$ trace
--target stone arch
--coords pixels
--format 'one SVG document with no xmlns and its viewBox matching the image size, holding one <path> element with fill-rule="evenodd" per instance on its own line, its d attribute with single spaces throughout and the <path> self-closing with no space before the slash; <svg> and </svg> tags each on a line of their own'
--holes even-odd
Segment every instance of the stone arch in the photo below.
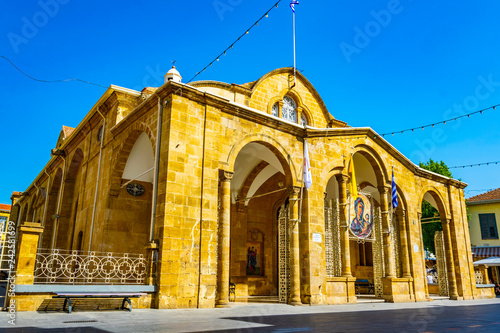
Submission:
<svg viewBox="0 0 500 333">
<path fill-rule="evenodd" d="M 428 193 L 430 194 L 435 201 L 438 207 L 435 207 L 440 213 L 443 212 L 446 214 L 440 218 L 450 219 L 450 215 L 446 201 L 441 193 L 436 187 L 431 185 L 427 185 L 421 190 L 418 203 L 417 210 L 418 213 L 421 213 L 421 207 L 424 200 L 424 196 Z"/>
<path fill-rule="evenodd" d="M 295 102 L 298 108 L 299 107 L 303 107 L 304 105 L 304 103 L 300 95 L 295 90 L 286 88 L 281 91 L 280 94 L 281 99 L 282 99 L 286 96 L 288 96 L 292 98 Z"/>
<path fill-rule="evenodd" d="M 27 221 L 27 219 L 29 208 L 29 203 L 26 203 L 20 207 L 21 211 L 21 213 L 20 218 L 21 218 L 20 222 L 22 223 Z"/>
<path fill-rule="evenodd" d="M 284 198 L 293 195 L 290 191 L 294 183 L 293 165 L 290 154 L 274 138 L 261 134 L 256 135 L 249 135 L 236 142 L 222 164 L 228 168 L 224 171 L 233 172 L 233 176 L 229 184 L 231 200 L 229 206 L 225 206 L 228 212 L 228 226 L 230 238 L 229 254 L 227 258 L 230 280 L 238 286 L 242 285 L 242 296 L 270 296 L 278 294 L 278 261 L 279 255 L 275 248 L 278 243 L 279 228 L 276 212 L 276 206 L 280 206 L 283 202 Z M 254 267 L 249 266 L 250 250 L 254 246 L 260 257 L 259 265 Z M 225 261 L 219 261 L 219 265 L 225 265 Z M 219 278 L 219 283 L 227 284 Z M 241 198 L 252 198 L 248 201 Z"/>
<path fill-rule="evenodd" d="M 399 252 L 399 256 L 396 257 L 396 272 L 398 277 L 410 277 L 412 276 L 410 264 L 410 249 L 411 247 L 409 237 L 410 233 L 409 224 L 410 219 L 408 202 L 405 194 L 400 186 L 396 184 L 398 207 L 393 210 L 393 218 L 396 222 L 395 224 L 396 230 L 395 245 Z"/>
<path fill-rule="evenodd" d="M 9 221 L 18 222 L 20 217 L 19 213 L 20 213 L 21 208 L 20 204 L 16 202 L 12 207 L 11 210 L 11 214 L 9 218 Z M 15 218 L 15 219 L 12 218 L 16 217 Z"/>
<path fill-rule="evenodd" d="M 48 190 L 48 192 L 47 190 L 48 195 L 57 195 L 61 184 L 62 182 L 62 169 L 60 168 L 58 168 L 54 175 Z"/>
<path fill-rule="evenodd" d="M 314 120 L 308 107 L 304 105 L 300 108 L 302 108 L 301 113 L 303 115 L 306 117 L 308 127 L 309 126 L 314 127 Z M 300 124 L 300 118 L 299 121 L 299 126 Z"/>
<path fill-rule="evenodd" d="M 424 200 L 433 206 L 439 213 L 439 218 L 441 222 L 443 242 L 441 252 L 436 247 L 436 252 L 438 271 L 439 276 L 439 258 L 445 258 L 446 262 L 442 267 L 446 271 L 447 281 L 442 281 L 439 283 L 440 289 L 440 295 L 442 292 L 441 287 L 446 286 L 445 292 L 451 299 L 455 299 L 458 297 L 457 288 L 457 273 L 455 269 L 460 263 L 457 259 L 455 254 L 459 245 L 455 242 L 452 242 L 452 236 L 451 236 L 453 225 L 447 202 L 438 188 L 432 185 L 427 185 L 422 188 L 418 203 L 418 211 L 420 218 L 422 213 L 421 208 Z M 422 246 L 422 251 L 424 251 L 424 235 L 422 221 L 420 221 L 420 227 Z M 432 198 L 425 199 L 426 195 L 430 195 Z M 435 202 L 435 207 L 429 199 Z M 426 293 L 429 294 L 429 291 L 426 287 Z"/>
<path fill-rule="evenodd" d="M 294 163 L 291 156 L 282 144 L 270 136 L 265 134 L 249 134 L 241 139 L 240 141 L 234 144 L 229 153 L 226 160 L 228 165 L 225 171 L 234 172 L 234 166 L 239 152 L 248 144 L 253 142 L 262 144 L 274 153 L 282 165 L 285 172 L 285 176 L 288 186 L 299 186 L 297 183 L 298 179 L 297 168 Z"/>
<path fill-rule="evenodd" d="M 83 152 L 81 148 L 77 148 L 73 154 L 71 158 L 71 161 L 68 168 L 65 181 L 73 181 L 76 179 L 81 163 L 83 160 L 84 156 Z"/>
<path fill-rule="evenodd" d="M 282 101 L 283 96 L 279 95 L 271 98 L 268 103 L 267 112 L 268 114 L 272 114 L 272 107 L 277 103 L 281 101 Z"/>
<path fill-rule="evenodd" d="M 42 190 L 40 185 L 36 190 L 36 196 L 33 201 L 33 205 L 34 213 L 33 222 L 38 222 L 42 220 L 43 219 L 44 207 L 45 202 L 46 198 L 43 195 L 43 194 Z"/>
<path fill-rule="evenodd" d="M 262 161 L 253 169 L 244 181 L 241 189 L 238 195 L 238 196 L 242 198 L 246 198 L 249 191 L 251 185 L 255 179 L 263 169 L 265 169 L 269 164 L 268 162 L 264 161 Z"/>
<path fill-rule="evenodd" d="M 296 71 L 297 80 L 300 80 L 303 85 L 309 90 L 314 97 L 321 109 L 326 119 L 330 120 L 331 119 L 335 119 L 330 113 L 327 108 L 323 100 L 320 95 L 309 80 L 301 73 L 298 71 Z M 270 77 L 281 74 L 287 73 L 293 76 L 294 72 L 293 67 L 285 67 L 283 68 L 279 68 L 272 71 L 268 73 L 263 76 L 252 85 L 252 88 L 251 97 L 257 89 L 264 81 Z M 289 88 L 285 90 L 290 91 Z M 281 97 L 285 96 L 283 94 Z"/>
<path fill-rule="evenodd" d="M 45 249 L 49 249 L 52 245 L 52 238 L 54 231 L 54 220 L 53 216 L 57 215 L 57 211 L 60 189 L 62 184 L 63 172 L 60 166 L 51 178 L 51 183 L 47 192 L 47 201 L 48 199 L 45 221 L 44 229 L 41 236 L 42 240 L 41 247 Z"/>
<path fill-rule="evenodd" d="M 368 161 L 372 167 L 377 179 L 377 187 L 385 186 L 390 178 L 387 168 L 385 164 L 379 154 L 371 147 L 364 144 L 361 144 L 354 147 L 352 151 L 352 156 L 358 153 L 365 157 Z"/>
<path fill-rule="evenodd" d="M 408 203 L 403 191 L 399 185 L 397 183 L 396 186 L 398 201 L 398 209 L 404 209 L 407 213 L 408 211 Z"/>
<path fill-rule="evenodd" d="M 59 222 L 57 228 L 56 244 L 56 248 L 63 249 L 70 249 L 74 231 L 73 226 L 72 216 L 77 214 L 75 211 L 77 208 L 74 203 L 78 201 L 79 193 L 78 184 L 81 180 L 81 166 L 84 159 L 84 154 L 81 148 L 77 148 L 71 156 L 64 183 L 63 196 L 61 203 Z"/>
<path fill-rule="evenodd" d="M 34 217 L 36 201 L 38 200 L 38 192 L 35 188 L 35 193 L 31 198 L 29 205 L 29 209 L 26 217 L 29 221 L 33 222 L 37 222 L 35 221 L 34 220 L 35 217 Z"/>
<path fill-rule="evenodd" d="M 142 122 L 137 122 L 130 126 L 125 134 L 127 137 L 123 142 L 116 157 L 116 159 L 113 165 L 112 173 L 110 181 L 111 181 L 110 194 L 115 196 L 119 194 L 120 188 L 121 180 L 124 169 L 133 147 L 135 143 L 141 134 L 144 133 L 148 136 L 153 149 L 153 154 L 156 154 L 156 139 L 153 134 L 152 130 L 146 124 Z"/>
<path fill-rule="evenodd" d="M 307 120 L 307 124 L 310 126 L 314 126 L 313 121 L 310 110 L 305 104 L 301 96 L 295 90 L 286 88 L 282 90 L 277 96 L 271 98 L 268 103 L 267 110 L 267 114 L 272 114 L 272 107 L 277 103 L 283 100 L 284 96 L 288 96 L 292 98 L 296 104 L 297 108 L 301 108 L 301 114 L 304 114 Z M 300 124 L 301 119 L 297 116 L 297 123 Z"/>
</svg>

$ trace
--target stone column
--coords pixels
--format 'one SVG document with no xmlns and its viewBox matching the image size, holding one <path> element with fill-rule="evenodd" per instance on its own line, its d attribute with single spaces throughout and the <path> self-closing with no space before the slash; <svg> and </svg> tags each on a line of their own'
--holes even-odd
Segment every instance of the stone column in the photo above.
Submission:
<svg viewBox="0 0 500 333">
<path fill-rule="evenodd" d="M 402 272 L 402 278 L 411 278 L 410 264 L 409 257 L 410 255 L 408 247 L 407 234 L 406 212 L 402 209 L 398 209 L 396 213 L 398 218 L 399 223 L 399 227 L 401 246 Z"/>
<path fill-rule="evenodd" d="M 447 270 L 449 289 L 449 293 L 450 299 L 457 300 L 458 298 L 456 277 L 454 261 L 452 249 L 452 244 L 451 240 L 450 227 L 451 219 L 447 219 L 442 223 L 443 229 L 443 233 L 445 245 L 445 249 L 447 266 Z"/>
<path fill-rule="evenodd" d="M 341 230 L 341 251 L 343 256 L 342 267 L 342 277 L 352 277 L 350 254 L 349 232 L 348 228 L 347 203 L 347 196 L 346 187 L 349 176 L 342 174 L 337 174 L 336 178 L 339 185 L 339 219 Z"/>
<path fill-rule="evenodd" d="M 146 249 L 147 254 L 146 261 L 147 259 L 146 276 L 145 284 L 148 285 L 155 285 L 156 283 L 157 263 L 158 251 L 159 247 L 157 242 L 153 241 L 147 243 L 144 248 Z"/>
<path fill-rule="evenodd" d="M 229 304 L 229 275 L 230 253 L 230 244 L 229 240 L 230 236 L 230 210 L 231 206 L 230 191 L 230 186 L 233 173 L 224 171 L 220 171 L 220 206 L 219 229 L 218 260 L 218 270 L 217 293 L 216 307 L 227 307 Z"/>
<path fill-rule="evenodd" d="M 278 117 L 281 118 L 282 118 L 282 109 L 284 104 L 283 101 L 279 101 L 278 104 Z"/>
<path fill-rule="evenodd" d="M 487 271 L 488 267 L 487 265 L 479 265 L 478 267 L 478 271 L 481 272 L 483 279 L 481 282 L 483 284 L 489 284 L 488 269 Z"/>
<path fill-rule="evenodd" d="M 300 203 L 299 201 L 300 187 L 293 187 L 293 188 L 290 194 L 290 217 L 289 222 L 290 238 L 290 295 L 289 304 L 294 305 L 301 305 L 300 288 L 300 263 L 299 240 L 299 224 L 298 226 L 299 208 Z"/>
<path fill-rule="evenodd" d="M 18 252 L 16 255 L 16 278 L 15 283 L 18 285 L 32 285 L 34 282 L 34 274 L 37 251 L 38 240 L 43 230 L 43 228 L 40 223 L 29 222 L 25 222 L 19 227 Z"/>
<path fill-rule="evenodd" d="M 383 242 L 385 262 L 385 277 L 396 277 L 395 268 L 395 262 L 394 253 L 393 249 L 394 245 L 391 240 L 391 232 L 396 232 L 393 230 L 391 230 L 391 226 L 389 216 L 388 194 L 391 188 L 387 186 L 381 186 L 379 188 L 382 219 L 383 235 Z"/>
<path fill-rule="evenodd" d="M 303 110 L 303 108 L 299 106 L 296 108 L 297 118 L 297 122 L 300 126 L 301 122 L 301 118 Z"/>
</svg>

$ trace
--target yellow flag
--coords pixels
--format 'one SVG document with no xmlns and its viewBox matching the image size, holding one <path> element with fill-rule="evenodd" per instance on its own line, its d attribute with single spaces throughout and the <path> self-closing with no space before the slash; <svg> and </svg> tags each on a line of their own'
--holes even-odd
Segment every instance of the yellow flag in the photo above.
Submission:
<svg viewBox="0 0 500 333">
<path fill-rule="evenodd" d="M 348 172 L 351 179 L 349 190 L 351 194 L 352 197 L 355 198 L 358 196 L 357 189 L 357 185 L 355 175 L 354 165 L 354 161 L 352 157 L 351 159 Z"/>
</svg>

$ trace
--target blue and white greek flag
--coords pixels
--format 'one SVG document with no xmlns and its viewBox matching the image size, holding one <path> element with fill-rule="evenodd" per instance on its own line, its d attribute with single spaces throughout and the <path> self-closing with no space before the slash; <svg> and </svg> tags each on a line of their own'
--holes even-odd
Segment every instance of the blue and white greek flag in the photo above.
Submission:
<svg viewBox="0 0 500 333">
<path fill-rule="evenodd" d="M 392 204 L 393 208 L 399 207 L 398 206 L 397 192 L 396 185 L 394 176 L 394 172 L 392 172 Z"/>
<path fill-rule="evenodd" d="M 295 14 L 295 7 L 296 3 L 298 6 L 299 2 L 298 0 L 291 0 L 290 5 L 290 7 Z"/>
</svg>

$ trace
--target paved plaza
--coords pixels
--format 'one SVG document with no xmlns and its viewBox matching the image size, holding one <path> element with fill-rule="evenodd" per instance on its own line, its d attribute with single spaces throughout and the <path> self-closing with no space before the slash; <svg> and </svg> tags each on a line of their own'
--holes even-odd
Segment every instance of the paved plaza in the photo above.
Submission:
<svg viewBox="0 0 500 333">
<path fill-rule="evenodd" d="M 407 303 L 365 303 L 349 305 L 317 306 L 293 306 L 278 304 L 251 304 L 235 303 L 230 308 L 214 309 L 178 309 L 172 310 L 138 309 L 131 312 L 116 310 L 88 311 L 76 310 L 71 314 L 60 311 L 46 312 L 20 312 L 15 315 L 15 327 L 8 323 L 7 314 L 2 314 L 3 318 L 0 323 L 0 332 L 65 332 L 69 333 L 84 332 L 205 332 L 338 332 L 443 332 L 451 331 L 460 332 L 498 332 L 500 328 L 500 298 L 486 300 L 462 301 L 438 300 L 431 302 Z"/>
</svg>

